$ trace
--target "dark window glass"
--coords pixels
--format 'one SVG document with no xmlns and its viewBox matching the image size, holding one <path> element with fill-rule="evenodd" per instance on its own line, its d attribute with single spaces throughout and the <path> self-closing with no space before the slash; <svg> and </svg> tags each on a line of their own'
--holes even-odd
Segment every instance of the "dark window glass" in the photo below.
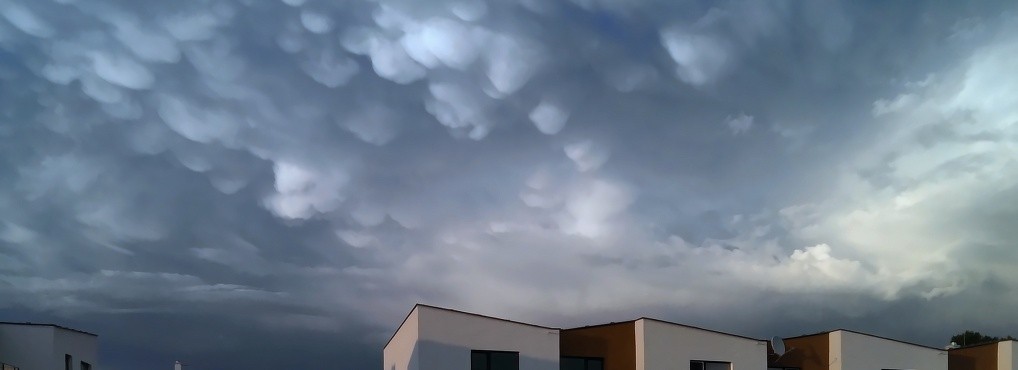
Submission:
<svg viewBox="0 0 1018 370">
<path fill-rule="evenodd" d="M 91 370 L 91 365 L 88 363 L 83 361 L 81 362 L 80 363 L 80 370 Z"/>
<path fill-rule="evenodd" d="M 519 355 L 517 352 L 495 351 L 489 351 L 475 350 L 471 352 L 471 370 L 519 370 Z"/>
<path fill-rule="evenodd" d="M 585 370 L 585 359 L 581 358 L 571 357 L 564 357 L 560 359 L 560 370 Z"/>
<path fill-rule="evenodd" d="M 727 362 L 711 361 L 700 361 L 690 361 L 690 370 L 731 370 L 731 363 Z"/>
<path fill-rule="evenodd" d="M 71 355 L 67 354 L 65 354 L 65 370 L 73 370 L 73 359 Z"/>
<path fill-rule="evenodd" d="M 491 352 L 490 357 L 490 370 L 519 370 L 519 354 L 511 352 Z"/>
<path fill-rule="evenodd" d="M 471 370 L 488 370 L 488 354 L 484 352 L 472 351 L 471 356 Z"/>
<path fill-rule="evenodd" d="M 567 357 L 560 357 L 560 370 L 603 370 L 604 366 L 604 359 L 595 357 Z"/>
</svg>

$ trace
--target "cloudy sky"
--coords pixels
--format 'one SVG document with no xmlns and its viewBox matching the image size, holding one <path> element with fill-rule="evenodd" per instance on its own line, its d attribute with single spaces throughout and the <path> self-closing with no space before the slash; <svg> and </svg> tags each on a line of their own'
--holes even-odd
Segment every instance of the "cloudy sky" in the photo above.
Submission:
<svg viewBox="0 0 1018 370">
<path fill-rule="evenodd" d="M 103 369 L 168 368 L 178 358 L 196 370 L 230 368 L 378 369 L 382 346 L 413 304 L 420 302 L 562 327 L 651 316 L 763 338 L 845 327 L 941 347 L 953 333 L 972 328 L 993 335 L 1018 335 L 1018 151 L 1018 10 L 1013 2 L 727 2 L 655 0 L 0 0 L 0 321 L 49 321 L 100 333 Z"/>
</svg>

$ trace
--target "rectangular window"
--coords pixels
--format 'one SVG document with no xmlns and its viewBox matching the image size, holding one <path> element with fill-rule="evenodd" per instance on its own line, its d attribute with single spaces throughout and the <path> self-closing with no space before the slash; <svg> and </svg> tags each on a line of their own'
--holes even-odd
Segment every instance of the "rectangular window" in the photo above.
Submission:
<svg viewBox="0 0 1018 370">
<path fill-rule="evenodd" d="M 690 370 L 731 370 L 731 362 L 708 361 L 704 361 L 694 360 L 690 362 Z"/>
<path fill-rule="evenodd" d="M 80 364 L 80 370 L 91 370 L 91 365 L 87 362 L 81 361 Z"/>
<path fill-rule="evenodd" d="M 65 370 L 73 370 L 73 357 L 69 354 L 65 354 Z"/>
<path fill-rule="evenodd" d="M 596 357 L 570 357 L 562 357 L 560 360 L 560 370 L 604 370 L 604 359 Z"/>
<path fill-rule="evenodd" d="M 519 370 L 519 352 L 499 351 L 471 350 L 471 370 Z"/>
</svg>

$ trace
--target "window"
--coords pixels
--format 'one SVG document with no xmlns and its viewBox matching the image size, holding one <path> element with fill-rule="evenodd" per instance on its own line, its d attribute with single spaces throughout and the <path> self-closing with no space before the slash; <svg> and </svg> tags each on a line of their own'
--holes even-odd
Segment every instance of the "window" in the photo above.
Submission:
<svg viewBox="0 0 1018 370">
<path fill-rule="evenodd" d="M 65 359 L 64 357 L 65 362 L 64 367 L 65 370 L 73 370 L 73 357 L 69 354 L 65 354 Z"/>
<path fill-rule="evenodd" d="M 80 370 L 91 370 L 91 366 L 89 363 L 82 361 L 80 363 Z"/>
<path fill-rule="evenodd" d="M 690 361 L 690 370 L 731 370 L 731 362 L 705 361 L 693 360 L 695 361 Z"/>
<path fill-rule="evenodd" d="M 2 365 L 2 370 L 19 370 L 19 368 L 12 365 L 3 363 L 3 364 L 0 364 L 1 365 Z"/>
<path fill-rule="evenodd" d="M 497 351 L 471 350 L 471 370 L 519 370 L 519 352 Z"/>
<path fill-rule="evenodd" d="M 562 357 L 560 360 L 560 370 L 604 370 L 604 362 L 603 358 L 591 357 Z"/>
</svg>

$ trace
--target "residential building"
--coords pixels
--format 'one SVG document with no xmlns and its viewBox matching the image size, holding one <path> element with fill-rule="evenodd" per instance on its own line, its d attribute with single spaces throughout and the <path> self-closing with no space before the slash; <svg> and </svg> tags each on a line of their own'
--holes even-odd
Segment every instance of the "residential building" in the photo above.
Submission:
<svg viewBox="0 0 1018 370">
<path fill-rule="evenodd" d="M 50 324 L 0 322 L 0 360 L 4 365 L 3 370 L 52 370 L 56 369 L 71 370 L 92 370 L 97 364 L 98 338 L 95 334 Z"/>
<path fill-rule="evenodd" d="M 559 370 L 559 329 L 518 322 L 448 309 L 418 304 L 411 311 L 385 346 L 383 352 L 384 370 Z"/>
<path fill-rule="evenodd" d="M 843 329 L 784 339 L 785 354 L 769 354 L 770 370 L 934 370 L 948 370 L 948 358 L 946 350 L 901 341 Z"/>
<path fill-rule="evenodd" d="M 949 370 L 1018 370 L 1018 362 L 1013 358 L 1018 351 L 1018 342 L 1011 340 L 1005 340 L 996 342 L 970 346 L 961 348 L 951 349 L 948 352 Z"/>
<path fill-rule="evenodd" d="M 690 370 L 765 370 L 767 366 L 767 341 L 649 318 L 641 318 L 631 321 L 562 330 L 560 344 L 562 370 L 667 370 L 684 369 L 688 365 Z"/>
</svg>

